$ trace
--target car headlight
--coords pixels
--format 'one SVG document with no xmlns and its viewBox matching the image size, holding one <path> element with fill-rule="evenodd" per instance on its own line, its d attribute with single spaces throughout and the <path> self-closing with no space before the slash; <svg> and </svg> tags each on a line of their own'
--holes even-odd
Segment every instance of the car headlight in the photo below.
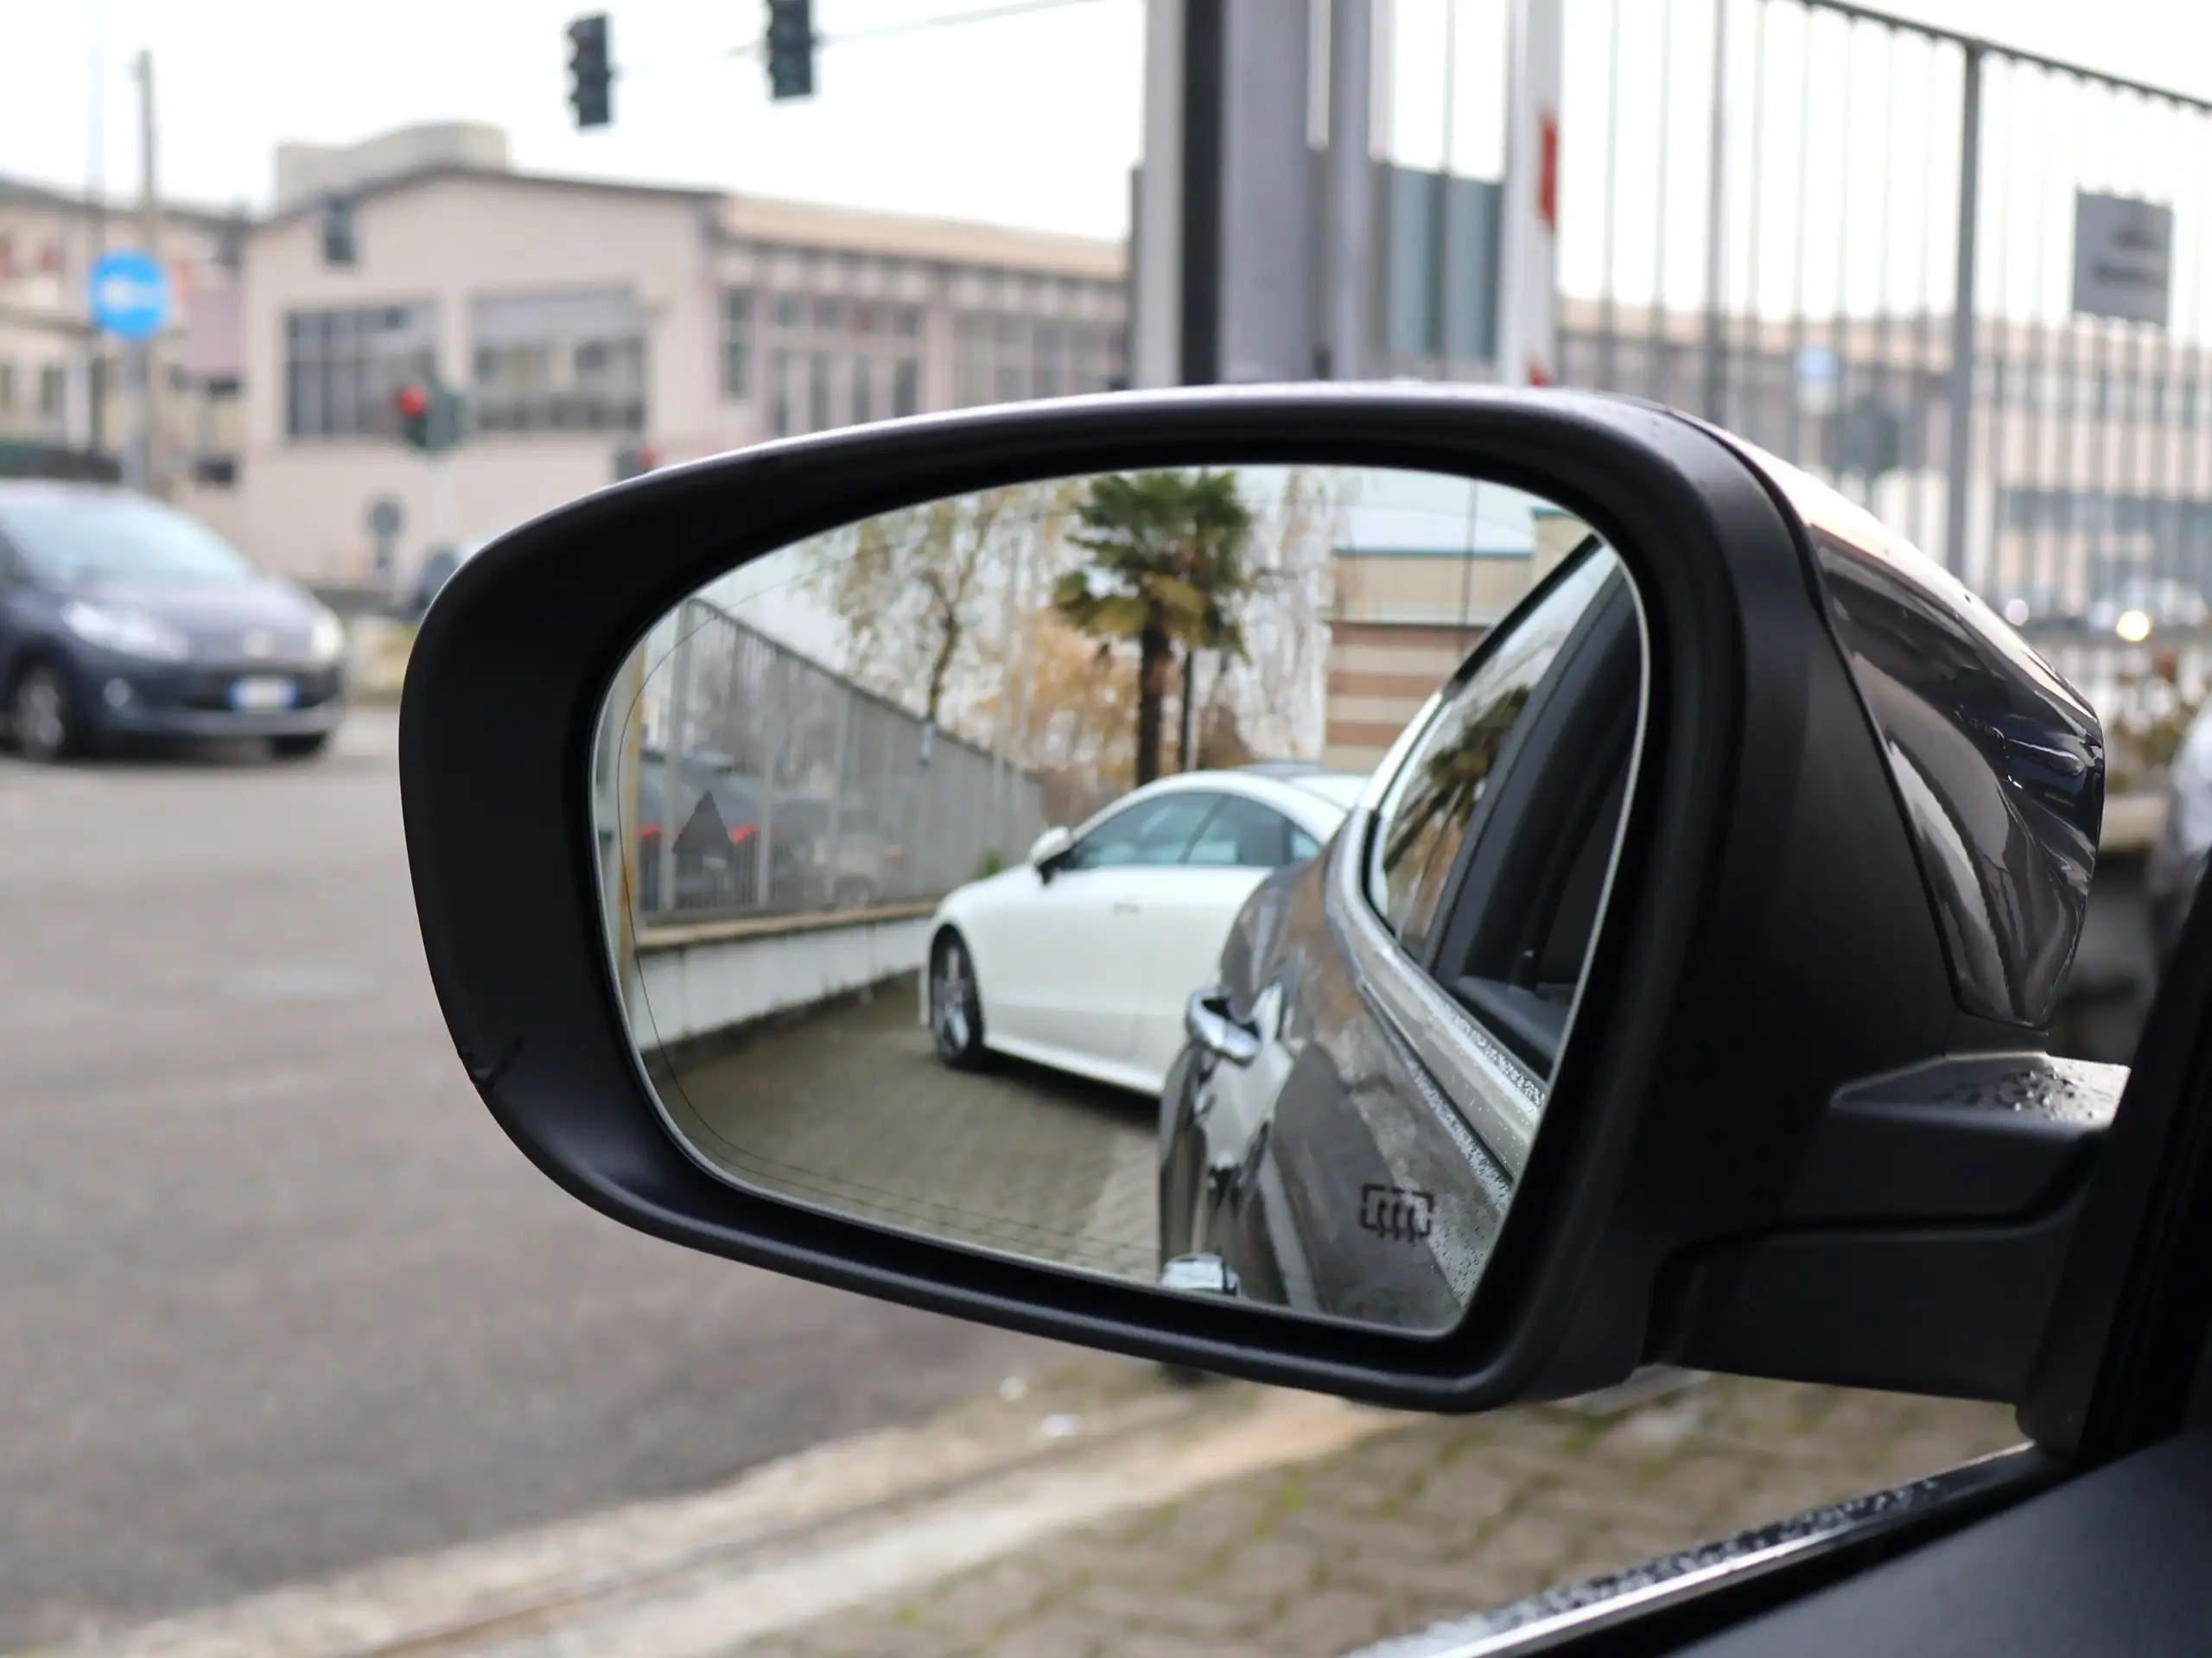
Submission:
<svg viewBox="0 0 2212 1658">
<path fill-rule="evenodd" d="M 61 619 L 71 631 L 89 644 L 122 654 L 168 662 L 183 662 L 190 654 L 189 641 L 181 629 L 142 613 L 117 609 L 81 600 L 72 600 L 62 607 Z"/>
<path fill-rule="evenodd" d="M 310 632 L 308 654 L 318 664 L 335 661 L 343 652 L 346 641 L 345 631 L 342 624 L 334 613 L 326 611 L 318 616 Z"/>
</svg>

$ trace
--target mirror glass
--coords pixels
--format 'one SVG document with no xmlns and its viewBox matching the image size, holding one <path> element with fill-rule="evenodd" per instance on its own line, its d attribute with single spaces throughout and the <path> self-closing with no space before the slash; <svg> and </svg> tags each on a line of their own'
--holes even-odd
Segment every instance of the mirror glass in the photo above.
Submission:
<svg viewBox="0 0 2212 1658">
<path fill-rule="evenodd" d="M 1450 1326 L 1465 1311 L 1536 1134 L 1606 895 L 1645 705 L 1645 639 L 1637 596 L 1618 556 L 1573 516 L 1506 486 L 1452 475 L 1272 465 L 1077 477 L 983 491 L 872 518 L 748 562 L 702 588 L 653 627 L 608 690 L 593 778 L 607 938 L 642 1067 L 673 1134 L 697 1161 L 733 1184 L 882 1227 L 1164 1289 L 1421 1331 Z"/>
</svg>

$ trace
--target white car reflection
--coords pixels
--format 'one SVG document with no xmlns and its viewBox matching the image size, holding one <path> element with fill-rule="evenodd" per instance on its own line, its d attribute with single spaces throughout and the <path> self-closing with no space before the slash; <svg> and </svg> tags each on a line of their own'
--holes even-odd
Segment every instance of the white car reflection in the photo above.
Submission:
<svg viewBox="0 0 2212 1658">
<path fill-rule="evenodd" d="M 1270 870 L 1313 856 L 1334 833 L 1365 785 L 1365 777 L 1287 765 L 1179 774 L 1135 791 L 1074 831 L 1048 829 L 1023 865 L 959 887 L 940 905 L 932 923 L 921 1009 L 944 1064 L 970 1068 L 996 1052 L 1156 1095 L 1184 1040 L 1183 1015 L 1191 994 L 1216 977 L 1227 931 L 1246 898 Z"/>
</svg>

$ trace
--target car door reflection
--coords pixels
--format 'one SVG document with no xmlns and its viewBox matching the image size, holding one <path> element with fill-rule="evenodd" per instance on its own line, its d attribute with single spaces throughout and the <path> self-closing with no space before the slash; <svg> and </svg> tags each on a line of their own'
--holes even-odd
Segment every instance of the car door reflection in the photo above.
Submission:
<svg viewBox="0 0 2212 1658">
<path fill-rule="evenodd" d="M 1464 670 L 1410 740 L 1376 812 L 1355 815 L 1323 857 L 1267 878 L 1231 927 L 1217 982 L 1195 998 L 1161 1104 L 1162 1277 L 1198 1279 L 1196 1257 L 1247 1299 L 1400 1329 L 1441 1329 L 1458 1321 L 1495 1246 L 1568 1027 L 1618 841 L 1641 708 L 1642 630 L 1632 593 L 1611 554 L 1599 549 L 1563 570 L 1556 585 Z"/>
</svg>

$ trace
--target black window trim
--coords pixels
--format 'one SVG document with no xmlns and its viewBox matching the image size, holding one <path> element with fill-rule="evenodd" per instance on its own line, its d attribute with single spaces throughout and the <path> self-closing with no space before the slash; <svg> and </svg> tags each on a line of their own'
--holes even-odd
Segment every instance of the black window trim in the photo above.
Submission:
<svg viewBox="0 0 2212 1658">
<path fill-rule="evenodd" d="M 1598 630 L 1616 624 L 1617 607 L 1624 607 L 1640 650 L 1643 626 L 1624 567 L 1601 589 L 1587 612 L 1577 621 L 1535 689 L 1498 761 L 1501 784 L 1473 813 L 1447 879 L 1440 918 L 1426 936 L 1419 959 L 1432 978 L 1465 1002 L 1470 984 L 1478 984 L 1471 1010 L 1519 1051 L 1525 1061 L 1554 1070 L 1573 1007 L 1572 997 L 1560 1016 L 1558 1034 L 1546 1056 L 1525 1051 L 1535 1035 L 1522 1020 L 1503 1020 L 1484 1004 L 1514 981 L 1469 969 L 1468 959 L 1480 940 L 1480 930 L 1467 912 L 1469 884 L 1479 867 L 1514 856 L 1525 828 L 1522 821 L 1544 778 L 1514 763 L 1525 742 L 1547 740 L 1561 721 L 1574 721 L 1584 714 L 1575 674 L 1586 652 L 1599 645 Z M 1611 770 L 1604 779 L 1581 779 L 1596 789 L 1595 812 L 1616 791 Z M 1631 765 L 1637 721 L 1631 719 L 1623 769 Z M 1585 665 L 1594 673 L 1611 670 L 1600 658 L 1591 658 Z M 1579 859 L 1586 845 L 1578 840 L 1573 851 Z M 1507 838 L 1502 842 L 1492 835 L 1493 826 Z M 1600 915 L 1605 882 L 1600 880 Z"/>
</svg>

